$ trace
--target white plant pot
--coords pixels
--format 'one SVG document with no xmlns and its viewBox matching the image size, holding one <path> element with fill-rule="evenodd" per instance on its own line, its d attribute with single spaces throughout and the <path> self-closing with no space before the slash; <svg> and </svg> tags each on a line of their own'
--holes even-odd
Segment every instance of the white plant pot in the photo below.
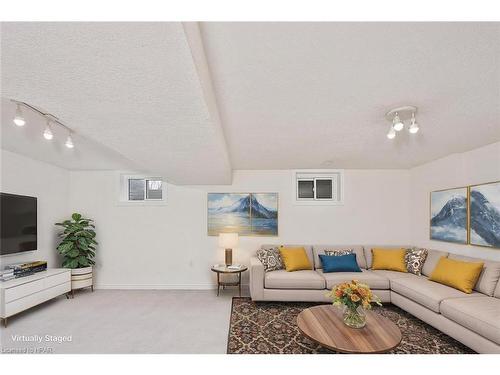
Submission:
<svg viewBox="0 0 500 375">
<path fill-rule="evenodd" d="M 71 269 L 71 286 L 72 290 L 74 290 L 89 287 L 93 287 L 93 270 L 92 266 L 88 267 L 74 269 Z"/>
</svg>

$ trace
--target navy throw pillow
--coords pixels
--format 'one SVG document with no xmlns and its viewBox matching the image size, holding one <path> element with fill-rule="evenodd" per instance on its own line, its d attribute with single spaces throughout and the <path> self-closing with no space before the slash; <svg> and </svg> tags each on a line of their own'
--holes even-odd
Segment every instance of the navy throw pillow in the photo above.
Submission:
<svg viewBox="0 0 500 375">
<path fill-rule="evenodd" d="M 322 265 L 324 273 L 337 272 L 362 272 L 358 265 L 356 261 L 356 254 L 346 254 L 348 255 L 336 256 L 319 255 Z"/>
</svg>

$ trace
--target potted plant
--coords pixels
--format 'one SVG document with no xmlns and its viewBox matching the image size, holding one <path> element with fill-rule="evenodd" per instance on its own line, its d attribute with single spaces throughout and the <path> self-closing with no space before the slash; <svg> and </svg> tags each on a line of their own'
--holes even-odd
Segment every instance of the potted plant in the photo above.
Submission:
<svg viewBox="0 0 500 375">
<path fill-rule="evenodd" d="M 58 235 L 62 240 L 56 249 L 63 257 L 62 267 L 71 269 L 71 275 L 72 295 L 74 294 L 74 290 L 89 287 L 93 290 L 93 271 L 92 267 L 95 263 L 93 259 L 95 256 L 96 245 L 98 244 L 96 240 L 95 226 L 92 219 L 86 218 L 78 213 L 73 213 L 70 219 L 54 225 L 62 226 L 63 230 Z"/>
<path fill-rule="evenodd" d="M 328 296 L 332 297 L 334 306 L 342 307 L 344 308 L 343 317 L 344 323 L 348 326 L 354 328 L 361 328 L 365 326 L 366 322 L 366 317 L 364 310 L 372 309 L 372 302 L 380 306 L 382 305 L 379 298 L 373 294 L 368 285 L 360 283 L 356 280 L 353 280 L 349 283 L 343 283 L 334 287 Z"/>
</svg>

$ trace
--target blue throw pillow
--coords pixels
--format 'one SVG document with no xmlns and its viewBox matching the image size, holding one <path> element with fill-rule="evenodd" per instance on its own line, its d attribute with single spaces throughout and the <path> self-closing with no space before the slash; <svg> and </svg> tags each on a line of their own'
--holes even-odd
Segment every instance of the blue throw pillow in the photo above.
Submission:
<svg viewBox="0 0 500 375">
<path fill-rule="evenodd" d="M 322 265 L 324 273 L 337 272 L 362 272 L 358 265 L 356 261 L 356 254 L 346 254 L 348 255 L 336 256 L 319 255 Z"/>
</svg>

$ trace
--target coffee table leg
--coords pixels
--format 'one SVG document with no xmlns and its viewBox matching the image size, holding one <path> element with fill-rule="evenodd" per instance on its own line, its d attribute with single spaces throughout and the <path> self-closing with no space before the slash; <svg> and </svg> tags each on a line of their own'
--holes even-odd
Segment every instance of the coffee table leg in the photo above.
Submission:
<svg viewBox="0 0 500 375">
<path fill-rule="evenodd" d="M 241 297 L 241 273 L 240 271 L 239 276 L 238 286 L 239 290 L 239 297 Z"/>
<path fill-rule="evenodd" d="M 220 282 L 219 273 L 217 273 L 217 296 L 219 296 Z"/>
</svg>

